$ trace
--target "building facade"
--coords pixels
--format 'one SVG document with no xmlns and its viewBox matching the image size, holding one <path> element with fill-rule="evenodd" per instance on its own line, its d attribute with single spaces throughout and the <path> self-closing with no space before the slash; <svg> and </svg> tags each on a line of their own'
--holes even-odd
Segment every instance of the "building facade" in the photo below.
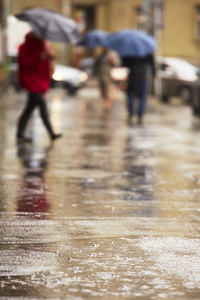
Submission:
<svg viewBox="0 0 200 300">
<path fill-rule="evenodd" d="M 154 35 L 158 41 L 158 55 L 169 56 L 183 57 L 200 65 L 200 0 L 112 0 L 43 0 L 41 4 L 41 0 L 8 0 L 9 4 L 7 9 L 9 14 L 17 13 L 29 7 L 40 6 L 53 9 L 73 18 L 77 21 L 83 34 L 86 30 L 95 29 L 101 29 L 113 32 L 126 28 L 140 28 Z M 58 49 L 62 48 L 60 55 L 66 56 L 66 48 L 59 45 L 55 45 Z M 5 3 L 6 1 L 1 0 L 0 3 Z"/>
<path fill-rule="evenodd" d="M 86 23 L 85 28 L 88 29 L 95 28 L 107 30 L 111 32 L 114 32 L 124 28 L 137 28 L 142 29 L 156 37 L 158 41 L 158 54 L 165 56 L 173 56 L 185 58 L 199 65 L 200 65 L 200 0 L 119 0 L 72 0 L 71 3 L 73 12 L 78 10 L 82 10 L 82 15 L 86 16 Z M 93 17 L 89 18 L 90 22 L 87 23 L 87 11 L 89 10 L 93 12 Z"/>
<path fill-rule="evenodd" d="M 181 0 L 165 0 L 165 26 L 161 32 L 160 49 L 160 53 L 165 56 L 176 56 L 185 58 L 195 62 L 199 65 L 200 63 L 200 0 L 189 0 L 185 1 Z"/>
<path fill-rule="evenodd" d="M 6 21 L 7 13 L 9 2 L 8 0 L 0 0 L 0 91 L 2 90 L 4 85 L 5 79 L 5 63 L 4 65 L 6 54 L 7 37 L 6 32 Z"/>
</svg>

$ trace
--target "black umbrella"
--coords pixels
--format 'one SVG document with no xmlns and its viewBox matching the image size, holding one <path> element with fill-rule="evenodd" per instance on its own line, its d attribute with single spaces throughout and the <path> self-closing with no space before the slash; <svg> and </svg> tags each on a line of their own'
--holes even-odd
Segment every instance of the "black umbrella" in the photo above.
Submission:
<svg viewBox="0 0 200 300">
<path fill-rule="evenodd" d="M 61 43 L 67 43 L 76 44 L 80 39 L 78 24 L 72 19 L 65 16 L 57 12 L 50 10 L 36 7 L 36 8 L 29 9 L 19 14 L 16 14 L 15 17 L 20 20 L 28 22 L 32 27 L 34 32 L 38 37 L 43 39 Z"/>
</svg>

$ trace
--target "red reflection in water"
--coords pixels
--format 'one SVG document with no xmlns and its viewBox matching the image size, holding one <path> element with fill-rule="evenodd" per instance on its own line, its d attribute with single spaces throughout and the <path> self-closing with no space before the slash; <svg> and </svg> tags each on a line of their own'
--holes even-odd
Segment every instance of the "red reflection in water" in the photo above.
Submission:
<svg viewBox="0 0 200 300">
<path fill-rule="evenodd" d="M 45 174 L 47 163 L 47 151 L 43 152 L 40 151 L 38 156 L 38 150 L 32 147 L 28 147 L 25 145 L 21 145 L 18 149 L 18 155 L 20 158 L 23 165 L 26 169 L 26 173 L 23 179 L 23 182 L 21 187 L 19 193 L 17 200 L 17 212 L 24 213 L 28 218 L 41 219 L 46 219 L 50 209 L 50 205 L 46 196 L 47 188 L 45 182 Z"/>
</svg>

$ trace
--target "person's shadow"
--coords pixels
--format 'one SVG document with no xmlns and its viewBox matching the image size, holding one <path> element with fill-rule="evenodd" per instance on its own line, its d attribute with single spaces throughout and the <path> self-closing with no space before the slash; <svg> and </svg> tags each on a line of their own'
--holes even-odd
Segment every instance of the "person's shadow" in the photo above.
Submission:
<svg viewBox="0 0 200 300">
<path fill-rule="evenodd" d="M 18 150 L 17 154 L 20 159 L 25 171 L 25 175 L 22 179 L 22 183 L 17 197 L 17 213 L 21 216 L 28 218 L 39 219 L 44 219 L 48 218 L 48 214 L 50 210 L 50 205 L 46 196 L 47 188 L 45 182 L 45 174 L 48 163 L 48 157 L 51 147 L 44 149 L 38 148 L 31 145 L 23 144 L 18 146 Z"/>
</svg>

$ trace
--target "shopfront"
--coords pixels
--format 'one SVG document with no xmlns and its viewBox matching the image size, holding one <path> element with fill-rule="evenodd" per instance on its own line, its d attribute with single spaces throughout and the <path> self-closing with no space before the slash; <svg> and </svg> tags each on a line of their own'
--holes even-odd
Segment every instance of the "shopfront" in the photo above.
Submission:
<svg viewBox="0 0 200 300">
<path fill-rule="evenodd" d="M 6 20 L 8 8 L 8 1 L 4 0 L 0 0 L 0 90 L 2 91 L 5 81 L 5 71 L 6 73 L 5 66 L 6 47 L 7 44 L 6 39 Z"/>
</svg>

